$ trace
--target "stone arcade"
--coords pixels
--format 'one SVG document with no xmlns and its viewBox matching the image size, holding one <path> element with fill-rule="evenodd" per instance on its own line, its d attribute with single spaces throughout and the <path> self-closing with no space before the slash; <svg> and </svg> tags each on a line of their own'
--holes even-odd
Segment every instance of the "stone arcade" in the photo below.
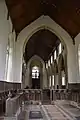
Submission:
<svg viewBox="0 0 80 120">
<path fill-rule="evenodd" d="M 39 118 L 44 119 L 55 119 L 59 120 L 68 119 L 80 119 L 80 0 L 75 1 L 71 0 L 60 0 L 62 1 L 54 0 L 33 0 L 35 1 L 27 0 L 0 0 L 0 118 L 3 120 L 12 120 L 13 116 L 14 120 Z"/>
</svg>

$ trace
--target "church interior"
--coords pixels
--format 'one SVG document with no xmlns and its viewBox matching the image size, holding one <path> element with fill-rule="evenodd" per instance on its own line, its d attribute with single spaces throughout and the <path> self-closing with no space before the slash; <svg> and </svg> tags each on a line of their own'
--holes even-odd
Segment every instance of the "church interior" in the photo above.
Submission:
<svg viewBox="0 0 80 120">
<path fill-rule="evenodd" d="M 0 0 L 0 120 L 80 120 L 80 1 L 78 0 L 38 0 Z"/>
</svg>

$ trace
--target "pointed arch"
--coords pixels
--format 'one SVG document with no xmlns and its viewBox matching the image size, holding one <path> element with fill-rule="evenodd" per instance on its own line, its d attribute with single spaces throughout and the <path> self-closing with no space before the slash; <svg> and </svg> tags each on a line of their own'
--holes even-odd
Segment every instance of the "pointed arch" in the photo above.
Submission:
<svg viewBox="0 0 80 120">
<path fill-rule="evenodd" d="M 30 60 L 28 62 L 27 66 L 28 68 L 33 60 L 37 60 L 41 62 L 39 63 L 43 64 L 41 65 L 44 69 L 45 65 L 45 62 L 41 59 L 43 58 L 41 58 L 37 55 L 33 55 L 35 56 L 32 56 Z"/>
<path fill-rule="evenodd" d="M 67 51 L 67 58 L 68 74 L 68 79 L 69 83 L 75 83 L 77 80 L 76 76 L 77 78 L 76 68 L 75 70 L 76 66 L 76 57 L 74 53 L 75 53 L 75 49 L 73 44 L 72 43 L 72 39 L 68 33 L 60 26 L 48 16 L 44 16 L 44 15 L 42 16 L 23 29 L 18 36 L 16 46 L 16 65 L 17 67 L 16 72 L 17 70 L 16 75 L 16 79 L 20 79 L 21 81 L 22 65 L 22 59 L 23 53 L 25 46 L 27 43 L 30 37 L 36 32 L 42 29 L 47 29 L 54 33 L 61 41 L 62 42 L 63 42 L 65 47 Z"/>
</svg>

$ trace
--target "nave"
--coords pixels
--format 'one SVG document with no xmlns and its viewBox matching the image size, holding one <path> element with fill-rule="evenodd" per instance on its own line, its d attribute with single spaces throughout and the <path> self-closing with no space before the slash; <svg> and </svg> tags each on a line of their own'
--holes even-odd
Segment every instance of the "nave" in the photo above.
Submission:
<svg viewBox="0 0 80 120">
<path fill-rule="evenodd" d="M 38 89 L 33 90 L 27 89 L 29 90 L 25 89 L 24 91 L 21 91 L 15 94 L 17 95 L 14 97 L 10 97 L 6 100 L 5 105 L 7 106 L 4 106 L 5 112 L 2 112 L 2 114 L 0 112 L 0 119 L 1 120 L 80 120 L 80 108 L 77 103 L 70 100 L 68 100 L 68 98 L 65 99 L 64 95 L 57 94 L 57 97 L 55 93 L 54 95 L 53 92 L 49 92 L 52 93 L 54 97 L 52 99 L 51 94 L 49 97 L 49 94 L 44 94 L 47 93 L 47 89 L 46 91 L 45 89 L 46 92 L 42 92 L 42 91 Z M 1 107 L 3 106 L 0 106 L 0 111 L 1 112 L 2 108 Z M 44 100 L 44 96 L 46 97 Z M 10 93 L 9 95 L 11 96 Z"/>
<path fill-rule="evenodd" d="M 54 105 L 29 105 L 27 106 L 26 104 L 24 107 L 23 105 L 18 116 L 16 117 L 1 117 L 0 120 L 37 120 L 35 119 L 40 120 L 72 120 L 70 116 L 67 115 Z"/>
<path fill-rule="evenodd" d="M 40 117 L 41 119 L 66 120 L 70 119 L 75 120 L 80 120 L 80 0 L 23 0 L 0 0 L 0 120 L 14 120 L 37 119 L 36 116 Z"/>
</svg>

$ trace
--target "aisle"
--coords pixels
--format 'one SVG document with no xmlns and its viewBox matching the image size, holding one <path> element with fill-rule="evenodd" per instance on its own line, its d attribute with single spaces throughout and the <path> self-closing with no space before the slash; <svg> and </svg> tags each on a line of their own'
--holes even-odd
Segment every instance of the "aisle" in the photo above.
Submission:
<svg viewBox="0 0 80 120">
<path fill-rule="evenodd" d="M 23 109 L 19 116 L 18 115 L 18 120 L 21 120 L 19 119 L 24 120 L 48 120 L 45 115 L 43 111 L 42 110 L 40 105 L 27 105 L 29 106 L 25 105 L 24 108 L 21 109 Z"/>
</svg>

